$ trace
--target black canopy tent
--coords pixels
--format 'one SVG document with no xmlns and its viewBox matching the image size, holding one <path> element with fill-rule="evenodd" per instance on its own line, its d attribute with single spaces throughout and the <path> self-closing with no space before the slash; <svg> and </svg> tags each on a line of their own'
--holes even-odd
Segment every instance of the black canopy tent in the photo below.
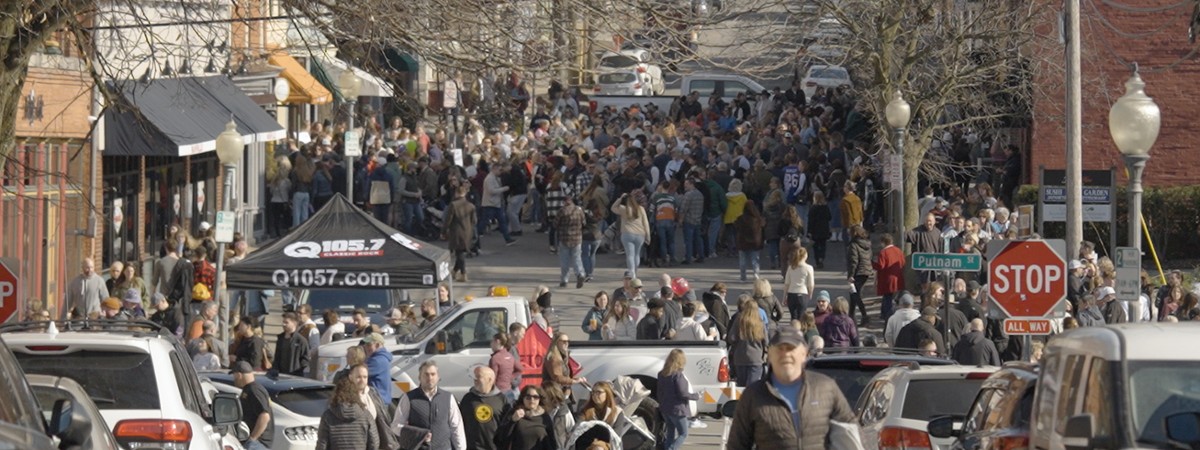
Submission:
<svg viewBox="0 0 1200 450">
<path fill-rule="evenodd" d="M 336 194 L 324 207 L 298 228 L 282 238 L 251 254 L 246 259 L 227 266 L 227 286 L 232 289 L 430 289 L 449 277 L 450 257 L 446 250 L 407 236 L 375 219 L 372 215 L 354 206 L 342 194 Z"/>
</svg>

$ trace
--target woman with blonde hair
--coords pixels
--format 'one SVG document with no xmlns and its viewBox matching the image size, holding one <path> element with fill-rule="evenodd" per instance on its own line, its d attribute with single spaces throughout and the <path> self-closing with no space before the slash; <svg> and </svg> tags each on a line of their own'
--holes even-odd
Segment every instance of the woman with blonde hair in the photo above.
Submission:
<svg viewBox="0 0 1200 450">
<path fill-rule="evenodd" d="M 638 195 L 623 194 L 613 205 L 611 209 L 620 219 L 621 241 L 626 253 L 627 272 L 633 277 L 637 278 L 637 268 L 640 262 L 642 247 L 651 242 L 650 228 L 645 210 Z"/>
<path fill-rule="evenodd" d="M 803 246 L 794 247 L 788 259 L 788 265 L 784 276 L 785 294 L 791 320 L 799 319 L 807 308 L 807 300 L 815 290 L 815 274 L 812 266 L 807 263 L 808 252 Z"/>
<path fill-rule="evenodd" d="M 732 321 L 727 338 L 729 345 L 729 358 L 734 366 L 737 386 L 744 387 L 762 378 L 765 351 L 767 347 L 766 330 L 762 317 L 764 316 L 754 300 L 748 295 L 743 294 L 738 301 L 738 312 Z"/>
<path fill-rule="evenodd" d="M 769 320 L 776 322 L 782 318 L 782 311 L 778 299 L 774 294 L 770 282 L 765 278 L 757 278 L 753 284 L 753 292 L 752 296 L 760 308 L 767 312 Z"/>
<path fill-rule="evenodd" d="M 682 349 L 673 349 L 669 354 L 662 369 L 658 375 L 657 383 L 660 406 L 660 413 L 665 420 L 665 438 L 662 447 L 667 450 L 675 450 L 681 448 L 688 434 L 690 410 L 689 401 L 699 400 L 699 394 L 691 392 L 690 383 L 684 375 L 683 370 L 686 364 L 686 358 Z"/>
</svg>

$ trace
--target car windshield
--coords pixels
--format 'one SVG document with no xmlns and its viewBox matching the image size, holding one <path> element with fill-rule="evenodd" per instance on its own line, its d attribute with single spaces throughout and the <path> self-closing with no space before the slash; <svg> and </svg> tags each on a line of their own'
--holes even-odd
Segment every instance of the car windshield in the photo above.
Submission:
<svg viewBox="0 0 1200 450">
<path fill-rule="evenodd" d="M 599 76 L 599 82 L 602 84 L 618 84 L 634 82 L 636 80 L 636 76 L 632 73 L 626 72 L 614 72 L 612 73 L 604 73 Z"/>
<path fill-rule="evenodd" d="M 434 330 L 438 330 L 444 328 L 444 324 L 449 318 L 457 315 L 457 311 L 463 308 L 464 303 L 459 303 L 448 309 L 442 311 L 440 315 L 436 318 L 434 322 L 424 327 L 417 333 L 404 338 L 406 342 L 423 342 Z"/>
<path fill-rule="evenodd" d="M 820 373 L 833 378 L 849 403 L 854 405 L 869 382 L 883 367 L 859 367 L 856 363 L 853 366 L 849 365 L 832 367 L 812 368 L 814 372 Z"/>
<path fill-rule="evenodd" d="M 638 61 L 633 57 L 626 55 L 610 55 L 601 59 L 600 63 L 600 67 L 609 68 L 618 68 L 634 66 L 638 64 Z"/>
<path fill-rule="evenodd" d="M 837 67 L 828 67 L 824 68 L 813 68 L 809 76 L 813 78 L 832 79 L 848 79 L 849 77 L 845 69 Z"/>
<path fill-rule="evenodd" d="M 1159 443 L 1167 442 L 1166 418 L 1176 413 L 1200 413 L 1200 366 L 1191 362 L 1169 361 L 1139 361 L 1128 363 L 1130 384 L 1129 391 L 1132 417 L 1136 435 L 1140 441 Z"/>
<path fill-rule="evenodd" d="M 80 380 L 86 392 L 100 410 L 125 409 L 158 410 L 160 406 L 156 376 L 150 354 L 107 351 L 91 351 L 85 350 L 63 355 L 17 354 L 17 359 L 27 373 L 58 376 Z"/>
<path fill-rule="evenodd" d="M 391 306 L 389 290 L 376 289 L 372 290 L 308 290 L 307 302 L 312 308 L 315 313 L 329 309 L 335 311 L 349 313 L 355 309 L 360 308 L 370 311 L 382 311 Z"/>
<path fill-rule="evenodd" d="M 275 399 L 276 403 L 289 410 L 297 414 L 308 417 L 320 418 L 329 405 L 329 400 L 332 396 L 333 392 L 333 386 L 323 386 L 317 387 L 287 391 L 278 393 Z"/>
<path fill-rule="evenodd" d="M 944 415 L 965 415 L 978 393 L 984 380 L 980 379 L 927 379 L 910 381 L 905 392 L 904 404 L 901 415 L 906 419 L 926 421 L 934 417 Z"/>
<path fill-rule="evenodd" d="M 24 375 L 19 367 L 15 364 L 11 353 L 4 343 L 0 341 L 0 357 L 0 421 L 23 426 L 29 428 L 39 429 L 43 426 L 36 409 L 38 407 L 31 398 L 27 389 Z"/>
</svg>

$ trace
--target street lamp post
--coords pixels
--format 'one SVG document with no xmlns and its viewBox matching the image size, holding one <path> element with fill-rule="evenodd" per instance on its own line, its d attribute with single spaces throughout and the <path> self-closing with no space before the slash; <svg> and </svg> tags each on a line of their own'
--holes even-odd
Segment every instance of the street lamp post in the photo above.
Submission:
<svg viewBox="0 0 1200 450">
<path fill-rule="evenodd" d="M 904 155 L 903 151 L 905 136 L 905 130 L 910 120 L 911 114 L 911 107 L 902 97 L 901 92 L 897 89 L 885 109 L 885 116 L 889 126 L 895 130 L 895 157 L 899 162 L 897 170 L 901 173 L 900 183 L 892 187 L 896 194 L 895 211 L 897 216 L 894 234 L 895 243 L 903 248 L 905 196 L 904 189 Z"/>
<path fill-rule="evenodd" d="M 338 85 L 344 100 L 348 106 L 348 129 L 343 141 L 343 150 L 346 154 L 347 182 L 346 190 L 348 199 L 353 202 L 354 165 L 355 155 L 346 150 L 349 145 L 351 140 L 357 140 L 358 136 L 354 133 L 355 105 L 362 81 L 355 74 L 352 68 L 348 66 L 339 76 Z"/>
<path fill-rule="evenodd" d="M 1125 82 L 1126 92 L 1110 109 L 1109 120 L 1110 133 L 1123 157 L 1128 169 L 1129 183 L 1128 198 L 1128 245 L 1135 248 L 1141 255 L 1142 174 L 1149 157 L 1149 151 L 1157 139 L 1161 122 L 1160 110 L 1155 101 L 1144 93 L 1145 84 L 1139 75 L 1135 64 L 1133 76 Z"/>
<path fill-rule="evenodd" d="M 216 153 L 224 168 L 223 212 L 235 212 L 233 206 L 233 181 L 235 177 L 236 167 L 244 148 L 244 142 L 241 136 L 237 131 L 237 124 L 232 120 L 226 124 L 225 130 L 216 137 Z M 220 332 L 221 339 L 225 342 L 229 342 L 229 304 L 228 289 L 221 289 L 225 282 L 224 262 L 225 258 L 225 251 L 222 247 L 218 252 L 216 269 L 217 273 L 216 286 L 218 290 L 222 318 Z M 218 220 L 218 231 L 220 230 L 222 224 Z M 234 215 L 234 226 L 236 226 L 236 216 Z"/>
</svg>

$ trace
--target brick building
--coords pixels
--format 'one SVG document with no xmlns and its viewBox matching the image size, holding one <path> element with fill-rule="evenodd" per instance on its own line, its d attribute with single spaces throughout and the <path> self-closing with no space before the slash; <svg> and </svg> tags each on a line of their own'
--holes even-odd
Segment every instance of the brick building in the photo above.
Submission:
<svg viewBox="0 0 1200 450">
<path fill-rule="evenodd" d="M 1118 168 L 1118 183 L 1125 184 L 1124 164 L 1108 130 L 1108 113 L 1111 106 L 1125 92 L 1124 83 L 1132 74 L 1126 63 L 1137 62 L 1146 85 L 1146 93 L 1156 101 L 1162 112 L 1161 133 L 1151 152 L 1144 179 L 1147 187 L 1200 184 L 1200 172 L 1186 162 L 1193 161 L 1200 149 L 1200 100 L 1200 43 L 1193 44 L 1188 41 L 1188 27 L 1193 11 L 1192 3 L 1173 0 L 1081 0 L 1083 132 L 1083 166 L 1084 170 Z M 1046 50 L 1041 57 L 1054 63 L 1041 65 L 1057 70 L 1042 70 L 1037 74 L 1032 143 L 1026 158 L 1026 183 L 1039 184 L 1037 168 L 1065 169 L 1065 98 L 1063 60 L 1065 54 L 1063 45 Z M 1060 33 L 1056 24 L 1050 23 L 1039 27 L 1040 34 L 1053 37 Z M 1061 2 L 1045 1 L 1046 7 L 1061 10 Z M 1161 11 L 1141 12 L 1135 10 L 1163 9 Z"/>
</svg>

